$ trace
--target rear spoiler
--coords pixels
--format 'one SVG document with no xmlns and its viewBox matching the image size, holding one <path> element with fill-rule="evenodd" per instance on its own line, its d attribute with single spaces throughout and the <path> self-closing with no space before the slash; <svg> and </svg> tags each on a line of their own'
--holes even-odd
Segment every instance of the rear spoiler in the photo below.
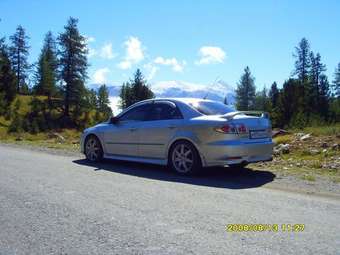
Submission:
<svg viewBox="0 0 340 255">
<path fill-rule="evenodd" d="M 263 118 L 269 119 L 269 114 L 268 112 L 254 111 L 235 111 L 237 112 L 232 112 L 222 115 L 222 117 L 227 118 L 225 119 L 230 120 L 234 118 L 235 116 L 243 114 L 248 115 L 254 116 L 253 115 Z"/>
</svg>

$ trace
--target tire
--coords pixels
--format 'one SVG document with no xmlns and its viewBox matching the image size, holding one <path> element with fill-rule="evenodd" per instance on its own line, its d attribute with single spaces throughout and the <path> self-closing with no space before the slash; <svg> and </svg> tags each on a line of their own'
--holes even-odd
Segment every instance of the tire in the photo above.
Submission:
<svg viewBox="0 0 340 255">
<path fill-rule="evenodd" d="M 182 141 L 175 142 L 171 147 L 168 160 L 169 160 L 169 166 L 172 170 L 181 175 L 192 175 L 198 172 L 202 167 L 201 160 L 198 152 L 194 145 L 187 141 L 181 140 Z"/>
<path fill-rule="evenodd" d="M 100 142 L 98 138 L 94 135 L 91 135 L 87 137 L 85 143 L 85 155 L 87 160 L 91 162 L 98 162 L 102 160 L 103 158 L 103 150 Z"/>
</svg>

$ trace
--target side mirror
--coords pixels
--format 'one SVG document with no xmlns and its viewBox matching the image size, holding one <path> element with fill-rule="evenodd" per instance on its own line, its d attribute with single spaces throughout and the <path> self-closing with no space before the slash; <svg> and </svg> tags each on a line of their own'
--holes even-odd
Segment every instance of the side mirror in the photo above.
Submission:
<svg viewBox="0 0 340 255">
<path fill-rule="evenodd" d="M 120 120 L 116 117 L 111 117 L 110 119 L 110 123 L 113 124 L 117 124 L 119 121 Z"/>
</svg>

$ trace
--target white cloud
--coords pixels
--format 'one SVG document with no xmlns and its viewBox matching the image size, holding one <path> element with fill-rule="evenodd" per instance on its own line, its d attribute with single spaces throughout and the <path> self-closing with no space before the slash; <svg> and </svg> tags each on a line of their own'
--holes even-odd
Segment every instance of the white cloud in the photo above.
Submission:
<svg viewBox="0 0 340 255">
<path fill-rule="evenodd" d="M 152 63 L 147 63 L 149 64 L 144 65 L 144 67 L 148 73 L 147 80 L 152 80 L 154 77 L 156 73 L 159 69 L 160 68 L 156 66 Z"/>
<path fill-rule="evenodd" d="M 219 47 L 209 46 L 204 46 L 199 49 L 200 60 L 195 63 L 198 65 L 215 63 L 223 63 L 226 56 L 225 52 Z"/>
<path fill-rule="evenodd" d="M 112 47 L 112 43 L 107 43 L 102 46 L 104 47 L 102 47 L 100 52 L 100 56 L 105 59 L 112 59 L 116 56 L 115 55 L 113 52 Z"/>
<path fill-rule="evenodd" d="M 121 62 L 117 65 L 119 68 L 124 70 L 129 69 L 131 68 L 132 64 L 130 61 L 125 60 Z"/>
<path fill-rule="evenodd" d="M 91 47 L 89 46 L 88 45 L 89 44 L 93 42 L 95 42 L 95 38 L 90 36 L 85 36 L 85 43 L 87 44 L 88 55 L 87 54 L 88 58 L 94 57 L 93 56 L 97 55 L 97 51 Z"/>
<path fill-rule="evenodd" d="M 93 77 L 93 81 L 94 83 L 98 83 L 101 84 L 106 83 L 107 79 L 106 80 L 106 76 L 110 71 L 106 66 L 105 68 L 97 69 L 94 74 Z"/>
<path fill-rule="evenodd" d="M 91 36 L 85 36 L 86 43 L 90 43 L 95 42 L 95 38 Z"/>
<path fill-rule="evenodd" d="M 180 62 L 175 58 L 166 58 L 168 59 L 161 57 L 157 57 L 154 61 L 155 64 L 163 65 L 167 66 L 171 66 L 172 70 L 176 72 L 182 72 L 184 67 L 186 63 L 185 61 Z"/>
<path fill-rule="evenodd" d="M 124 46 L 126 47 L 126 54 L 124 59 L 118 65 L 119 68 L 124 69 L 128 69 L 132 67 L 132 65 L 137 63 L 144 59 L 144 50 L 141 41 L 136 37 L 131 37 L 133 36 L 129 37 L 127 41 L 124 42 Z"/>
<path fill-rule="evenodd" d="M 97 55 L 97 51 L 94 49 L 90 47 L 88 47 L 88 55 L 86 55 L 90 58 Z"/>
</svg>

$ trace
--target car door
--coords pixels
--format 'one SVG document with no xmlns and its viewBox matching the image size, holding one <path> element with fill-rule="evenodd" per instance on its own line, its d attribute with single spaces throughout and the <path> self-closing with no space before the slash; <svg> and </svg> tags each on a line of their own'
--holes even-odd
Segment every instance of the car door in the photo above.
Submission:
<svg viewBox="0 0 340 255">
<path fill-rule="evenodd" d="M 118 118 L 117 123 L 111 125 L 109 129 L 105 133 L 105 137 L 107 152 L 112 155 L 123 156 L 138 156 L 138 149 L 139 139 L 138 130 L 141 123 L 145 121 L 148 112 L 150 108 L 150 104 L 148 102 L 147 104 L 139 105 L 131 109 Z"/>
<path fill-rule="evenodd" d="M 140 126 L 138 131 L 139 133 L 139 156 L 147 158 L 164 159 L 166 156 L 167 147 L 170 140 L 175 134 L 183 118 L 177 106 L 173 102 L 167 101 L 157 101 L 153 103 L 149 113 L 146 120 Z"/>
</svg>

